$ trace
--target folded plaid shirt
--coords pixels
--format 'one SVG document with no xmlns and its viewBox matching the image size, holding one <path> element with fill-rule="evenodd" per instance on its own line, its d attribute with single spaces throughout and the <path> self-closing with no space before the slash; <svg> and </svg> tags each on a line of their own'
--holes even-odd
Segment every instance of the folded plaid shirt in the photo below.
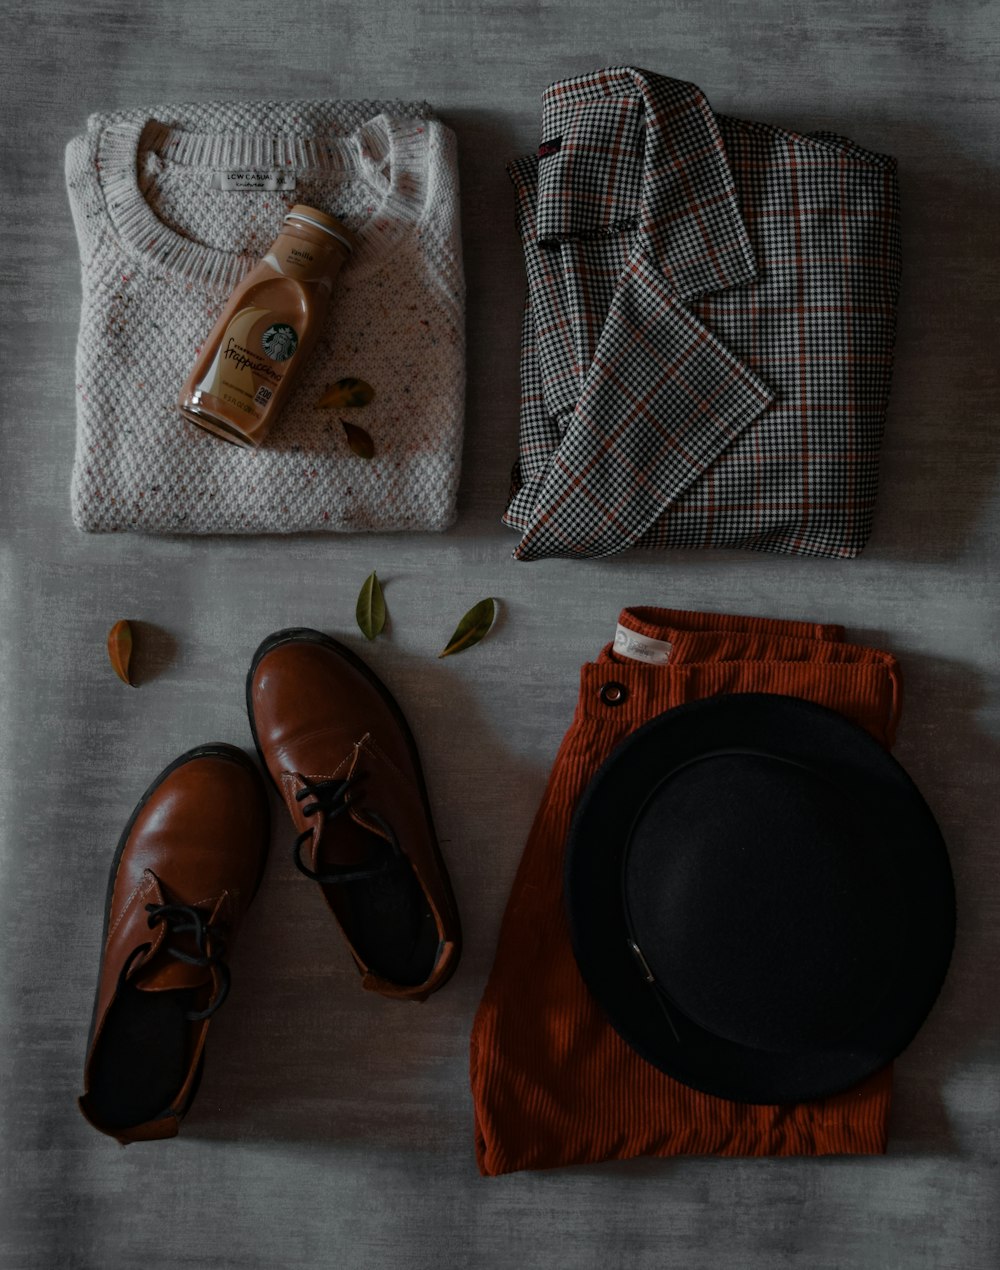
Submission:
<svg viewBox="0 0 1000 1270">
<path fill-rule="evenodd" d="M 522 533 L 515 557 L 602 556 L 633 547 L 736 547 L 821 556 L 854 557 L 868 539 L 876 494 L 878 458 L 889 392 L 900 264 L 896 163 L 832 133 L 799 134 L 714 114 L 698 87 L 631 68 L 617 68 L 555 83 L 544 93 L 542 142 L 537 154 L 509 165 L 527 266 L 528 296 L 524 320 L 519 458 L 504 522 Z"/>
</svg>

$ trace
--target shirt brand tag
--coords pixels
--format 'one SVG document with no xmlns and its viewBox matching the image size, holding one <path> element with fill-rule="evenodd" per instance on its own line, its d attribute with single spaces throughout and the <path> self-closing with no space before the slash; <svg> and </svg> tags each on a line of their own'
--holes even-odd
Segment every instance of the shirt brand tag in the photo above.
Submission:
<svg viewBox="0 0 1000 1270">
<path fill-rule="evenodd" d="M 614 651 L 619 654 L 638 661 L 654 664 L 664 664 L 669 661 L 673 648 L 672 643 L 643 635 L 618 624 L 616 630 L 614 641 Z"/>
<path fill-rule="evenodd" d="M 255 168 L 251 167 L 216 171 L 213 175 L 213 187 L 226 191 L 244 191 L 249 190 L 272 191 L 294 191 L 296 183 L 295 173 L 289 169 Z"/>
</svg>

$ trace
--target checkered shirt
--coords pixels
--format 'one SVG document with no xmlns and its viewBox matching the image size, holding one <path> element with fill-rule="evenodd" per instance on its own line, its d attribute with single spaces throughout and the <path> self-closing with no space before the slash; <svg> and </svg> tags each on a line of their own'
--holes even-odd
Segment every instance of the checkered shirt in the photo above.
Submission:
<svg viewBox="0 0 1000 1270">
<path fill-rule="evenodd" d="M 896 161 L 829 132 L 802 134 L 714 114 L 698 87 L 631 68 L 617 68 L 555 83 L 544 92 L 542 143 L 537 154 L 509 165 L 529 279 L 522 348 L 520 443 L 505 523 L 521 532 L 516 559 L 608 555 L 632 547 L 735 547 L 819 556 L 854 557 L 870 535 L 891 372 L 900 266 Z"/>
</svg>

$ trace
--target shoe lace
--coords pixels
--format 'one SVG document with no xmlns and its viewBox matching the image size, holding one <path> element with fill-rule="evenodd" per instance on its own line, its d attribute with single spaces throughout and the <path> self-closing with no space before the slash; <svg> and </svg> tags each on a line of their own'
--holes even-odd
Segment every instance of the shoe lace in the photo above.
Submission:
<svg viewBox="0 0 1000 1270">
<path fill-rule="evenodd" d="M 349 866 L 330 868 L 323 872 L 314 871 L 305 864 L 301 857 L 302 847 L 313 837 L 315 830 L 312 826 L 298 835 L 293 848 L 293 860 L 299 871 L 312 880 L 324 884 L 336 884 L 367 880 L 383 873 L 400 859 L 401 851 L 395 834 L 379 815 L 366 809 L 366 818 L 378 825 L 389 841 L 376 838 L 361 867 Z M 302 788 L 295 793 L 296 801 L 302 804 L 302 814 L 308 818 L 321 812 L 327 822 L 343 814 L 349 806 L 351 793 L 356 790 L 357 778 L 323 780 L 312 782 L 299 773 Z M 305 803 L 309 797 L 315 801 Z"/>
<path fill-rule="evenodd" d="M 223 959 L 225 952 L 225 940 L 219 928 L 209 923 L 198 909 L 185 904 L 167 903 L 162 905 L 150 904 L 145 905 L 148 916 L 147 922 L 151 931 L 161 923 L 166 923 L 171 937 L 192 934 L 197 951 L 194 955 L 169 944 L 163 950 L 174 958 L 187 964 L 217 970 L 219 987 L 214 997 L 203 1011 L 187 1011 L 186 1018 L 191 1021 L 199 1021 L 211 1017 L 225 1001 L 230 987 L 230 971 Z M 123 967 L 119 981 L 123 982 L 138 955 L 149 951 L 150 944 L 141 944 L 133 951 Z M 208 951 L 207 942 L 211 938 L 213 951 Z"/>
</svg>

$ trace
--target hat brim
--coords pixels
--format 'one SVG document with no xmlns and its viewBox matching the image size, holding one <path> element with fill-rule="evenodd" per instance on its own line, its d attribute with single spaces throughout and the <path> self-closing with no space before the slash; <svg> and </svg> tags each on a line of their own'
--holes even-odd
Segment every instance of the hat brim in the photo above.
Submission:
<svg viewBox="0 0 1000 1270">
<path fill-rule="evenodd" d="M 826 1097 L 855 1085 L 894 1059 L 914 1038 L 938 995 L 950 962 L 955 930 L 954 886 L 947 850 L 932 813 L 905 770 L 867 732 L 833 710 L 796 698 L 771 694 L 732 694 L 703 699 L 665 712 L 628 736 L 595 774 L 578 804 L 568 837 L 565 860 L 565 901 L 575 957 L 584 980 L 620 1036 L 649 1063 L 686 1085 L 720 1098 L 756 1104 L 782 1104 Z M 652 790 L 682 764 L 724 748 L 751 749 L 816 769 L 863 807 L 881 858 L 873 864 L 889 877 L 899 897 L 896 972 L 885 998 L 856 1028 L 821 1050 L 805 1053 L 777 1053 L 751 1049 L 705 1031 L 671 1003 L 668 1019 L 640 970 L 633 951 L 622 892 L 622 869 L 634 821 Z"/>
</svg>

